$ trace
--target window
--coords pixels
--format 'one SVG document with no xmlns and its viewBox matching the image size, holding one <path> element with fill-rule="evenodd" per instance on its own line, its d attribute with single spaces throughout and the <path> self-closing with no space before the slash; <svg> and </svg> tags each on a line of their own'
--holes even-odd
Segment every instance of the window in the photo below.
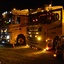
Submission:
<svg viewBox="0 0 64 64">
<path fill-rule="evenodd" d="M 20 17 L 17 17 L 17 19 L 16 23 L 19 24 L 20 22 Z"/>
</svg>

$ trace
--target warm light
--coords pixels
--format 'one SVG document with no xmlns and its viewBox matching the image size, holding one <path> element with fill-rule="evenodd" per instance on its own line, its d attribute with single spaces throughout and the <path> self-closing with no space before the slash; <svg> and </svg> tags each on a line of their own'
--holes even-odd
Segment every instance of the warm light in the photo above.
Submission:
<svg viewBox="0 0 64 64">
<path fill-rule="evenodd" d="M 38 40 L 41 40 L 41 37 L 37 37 Z"/>
<path fill-rule="evenodd" d="M 40 9 L 39 7 L 38 9 Z"/>
<path fill-rule="evenodd" d="M 33 54 L 41 54 L 45 52 L 46 51 L 41 50 L 41 51 L 30 53 Z"/>
<path fill-rule="evenodd" d="M 49 37 L 48 39 L 47 37 L 46 42 L 51 39 Z"/>
<path fill-rule="evenodd" d="M 35 20 L 38 21 L 38 19 Z"/>
<path fill-rule="evenodd" d="M 49 4 L 49 7 L 53 6 L 51 5 L 53 4 Z"/>
<path fill-rule="evenodd" d="M 34 22 L 35 22 L 34 18 L 33 21 Z"/>
<path fill-rule="evenodd" d="M 37 31 L 36 34 L 39 34 Z"/>
<path fill-rule="evenodd" d="M 36 14 L 38 12 L 34 12 L 31 14 Z"/>
<path fill-rule="evenodd" d="M 42 50 L 34 52 L 28 54 L 29 56 L 34 55 L 42 54 L 43 53 L 49 53 L 45 51 L 47 50 L 45 49 L 43 50 Z"/>
<path fill-rule="evenodd" d="M 34 36 L 37 37 L 37 35 Z"/>
<path fill-rule="evenodd" d="M 2 28 L 1 31 L 2 32 L 3 32 Z"/>
<path fill-rule="evenodd" d="M 5 18 L 7 13 L 9 13 L 7 11 L 3 13 L 2 14 L 3 18 Z"/>
<path fill-rule="evenodd" d="M 10 41 L 9 39 L 8 42 Z"/>
<path fill-rule="evenodd" d="M 35 47 L 36 50 L 39 48 Z"/>
<path fill-rule="evenodd" d="M 27 44 L 26 47 L 27 48 L 31 47 Z"/>
<path fill-rule="evenodd" d="M 46 51 L 46 49 L 42 50 L 45 51 Z"/>
<path fill-rule="evenodd" d="M 46 50 L 49 50 L 49 47 L 47 47 Z"/>
<path fill-rule="evenodd" d="M 31 34 L 31 32 L 28 33 Z"/>
<path fill-rule="evenodd" d="M 12 9 L 15 10 L 16 10 L 16 8 Z"/>
<path fill-rule="evenodd" d="M 37 50 L 39 48 L 36 47 L 32 47 L 32 48 Z"/>
<path fill-rule="evenodd" d="M 46 38 L 46 43 L 48 41 Z"/>
<path fill-rule="evenodd" d="M 7 32 L 7 29 L 5 29 L 4 32 Z"/>
<path fill-rule="evenodd" d="M 29 36 L 32 37 L 32 35 Z"/>
<path fill-rule="evenodd" d="M 52 55 L 55 57 L 58 55 L 54 54 Z"/>
<path fill-rule="evenodd" d="M 16 47 L 15 49 L 27 48 L 31 48 L 30 47 L 28 44 L 25 46 Z"/>
<path fill-rule="evenodd" d="M 44 12 L 44 10 L 41 10 L 41 12 Z"/>
</svg>

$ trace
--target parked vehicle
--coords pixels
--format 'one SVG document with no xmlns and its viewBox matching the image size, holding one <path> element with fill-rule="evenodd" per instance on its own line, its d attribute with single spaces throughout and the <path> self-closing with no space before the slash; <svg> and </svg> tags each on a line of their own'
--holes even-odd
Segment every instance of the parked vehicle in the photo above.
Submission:
<svg viewBox="0 0 64 64">
<path fill-rule="evenodd" d="M 57 43 L 56 42 L 58 38 L 57 36 L 64 34 L 64 25 L 63 18 L 64 20 L 63 15 L 64 15 L 63 12 L 63 7 L 61 6 L 49 6 L 45 7 L 45 9 L 41 8 L 33 9 L 27 10 L 29 9 L 19 10 L 15 9 L 11 10 L 12 11 L 7 13 L 6 11 L 6 15 L 4 12 L 3 15 L 3 23 L 1 27 L 0 28 L 0 42 L 3 44 L 12 44 L 14 46 L 16 44 L 25 45 L 27 44 L 31 47 L 37 47 L 38 49 L 42 49 L 46 48 L 46 50 L 50 49 L 55 48 Z"/>
<path fill-rule="evenodd" d="M 64 60 L 64 36 L 60 36 L 57 42 L 56 50 L 55 51 L 56 57 L 57 59 L 61 59 Z"/>
</svg>

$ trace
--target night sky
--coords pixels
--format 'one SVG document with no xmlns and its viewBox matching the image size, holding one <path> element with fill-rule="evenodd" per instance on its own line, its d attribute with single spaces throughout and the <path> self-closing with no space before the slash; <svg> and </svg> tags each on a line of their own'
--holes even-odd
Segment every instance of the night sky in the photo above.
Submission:
<svg viewBox="0 0 64 64">
<path fill-rule="evenodd" d="M 0 0 L 0 12 L 8 11 L 14 8 L 20 9 L 33 8 L 43 7 L 45 5 L 43 4 L 48 4 L 52 1 L 52 4 L 55 5 L 63 5 L 64 7 L 64 1 L 63 0 Z"/>
</svg>

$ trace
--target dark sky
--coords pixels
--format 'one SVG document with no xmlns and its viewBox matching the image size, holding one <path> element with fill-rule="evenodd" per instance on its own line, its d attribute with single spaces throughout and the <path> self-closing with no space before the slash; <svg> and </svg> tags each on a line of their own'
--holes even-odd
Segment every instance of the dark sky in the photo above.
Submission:
<svg viewBox="0 0 64 64">
<path fill-rule="evenodd" d="M 48 4 L 52 1 L 52 4 L 55 5 L 63 5 L 64 7 L 63 3 L 64 4 L 63 0 L 4 0 L 0 0 L 0 12 L 3 12 L 7 10 L 7 11 L 12 9 L 15 8 L 19 9 L 32 8 L 43 7 L 45 5 L 43 4 Z"/>
</svg>

